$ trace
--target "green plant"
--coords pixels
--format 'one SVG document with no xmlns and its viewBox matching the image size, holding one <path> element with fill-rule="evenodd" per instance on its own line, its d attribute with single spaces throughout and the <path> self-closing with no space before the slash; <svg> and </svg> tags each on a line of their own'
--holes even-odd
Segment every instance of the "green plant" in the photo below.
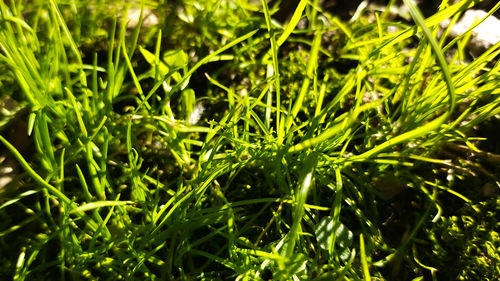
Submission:
<svg viewBox="0 0 500 281">
<path fill-rule="evenodd" d="M 123 4 L 118 1 L 41 1 L 0 3 L 0 68 L 8 70 L 0 80 L 26 112 L 27 129 L 33 150 L 25 152 L 2 130 L 0 141 L 25 171 L 16 179 L 14 191 L 0 195 L 0 216 L 7 220 L 1 224 L 2 273 L 17 279 L 156 279 L 319 280 L 421 279 L 425 276 L 471 276 L 486 268 L 492 277 L 499 271 L 488 262 L 498 261 L 498 240 L 495 223 L 475 220 L 462 228 L 441 200 L 449 196 L 465 205 L 471 218 L 486 210 L 492 219 L 499 210 L 478 202 L 486 199 L 465 193 L 459 184 L 476 175 L 487 155 L 496 159 L 498 151 L 485 152 L 477 148 L 483 138 L 474 135 L 474 128 L 495 119 L 499 112 L 499 43 L 469 63 L 466 47 L 470 31 L 448 42 L 445 35 L 436 40 L 440 21 L 456 18 L 479 1 L 443 2 L 438 12 L 425 20 L 411 1 L 405 1 L 414 22 L 396 22 L 388 16 L 393 0 L 383 11 L 358 15 L 348 26 L 321 8 L 317 1 L 300 1 L 290 21 L 282 25 L 271 18 L 278 8 L 253 1 L 151 1 Z M 483 258 L 473 254 L 457 261 L 465 269 L 455 275 L 444 270 L 450 241 L 463 235 L 488 241 L 483 248 L 477 240 L 461 243 L 461 249 L 479 248 Z M 137 26 L 127 24 L 127 10 L 142 9 Z M 157 25 L 141 27 L 145 14 L 162 15 Z M 485 156 L 465 161 L 458 150 Z M 480 183 L 491 184 L 496 179 L 494 174 Z M 437 237 L 455 229 L 451 237 Z"/>
</svg>

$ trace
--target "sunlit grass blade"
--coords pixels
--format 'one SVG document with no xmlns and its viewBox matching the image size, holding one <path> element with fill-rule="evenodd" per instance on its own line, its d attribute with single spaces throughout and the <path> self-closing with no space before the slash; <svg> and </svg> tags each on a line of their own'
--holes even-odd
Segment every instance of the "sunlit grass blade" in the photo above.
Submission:
<svg viewBox="0 0 500 281">
<path fill-rule="evenodd" d="M 293 15 L 282 34 L 280 36 L 277 41 L 277 46 L 281 46 L 288 38 L 294 30 L 301 18 L 304 10 L 308 2 L 307 0 L 302 0 L 298 3 L 297 7 L 294 12 Z"/>
<path fill-rule="evenodd" d="M 188 81 L 192 74 L 199 68 L 203 65 L 210 61 L 213 58 L 217 56 L 223 52 L 244 41 L 248 39 L 254 35 L 259 30 L 254 30 L 250 32 L 241 36 L 233 41 L 225 45 L 202 59 L 191 68 L 190 69 L 175 86 L 172 87 L 170 95 L 172 94 L 184 86 L 185 82 Z"/>
<path fill-rule="evenodd" d="M 275 81 L 274 79 L 275 84 L 274 89 L 276 93 L 276 108 L 277 108 L 275 117 L 276 121 L 276 129 L 278 132 L 278 139 L 282 140 L 284 131 L 280 129 L 280 120 L 281 96 L 280 75 L 279 71 L 278 50 L 278 45 L 272 24 L 270 12 L 266 1 L 262 0 L 262 5 L 263 5 L 266 24 L 270 36 L 271 50 L 272 64 L 268 66 L 268 72 L 267 76 L 275 76 Z M 266 125 L 269 129 L 270 126 L 271 110 L 272 95 L 271 93 L 273 89 L 270 88 L 268 94 L 266 113 Z"/>
<path fill-rule="evenodd" d="M 70 213 L 84 212 L 92 210 L 99 209 L 105 207 L 110 207 L 128 205 L 132 205 L 136 203 L 132 201 L 95 201 L 93 202 L 92 202 L 80 205 L 78 208 L 73 209 Z"/>
<path fill-rule="evenodd" d="M 295 250 L 295 246 L 299 237 L 299 233 L 301 228 L 301 224 L 305 210 L 304 211 L 304 206 L 308 196 L 309 191 L 314 183 L 313 174 L 317 163 L 317 159 L 318 155 L 315 153 L 311 153 L 306 160 L 302 168 L 301 185 L 297 189 L 295 198 L 296 204 L 294 210 L 294 220 L 291 228 L 286 237 L 284 247 L 282 251 L 282 255 L 286 257 L 291 257 Z"/>
<path fill-rule="evenodd" d="M 19 163 L 33 180 L 41 186 L 47 189 L 54 197 L 63 202 L 72 208 L 76 208 L 76 204 L 71 201 L 67 196 L 55 187 L 50 184 L 44 180 L 41 176 L 36 173 L 26 161 L 16 148 L 9 143 L 4 137 L 0 135 L 0 140 L 3 144 L 12 154 L 16 158 Z M 94 222 L 84 214 L 77 212 L 76 214 L 86 221 L 90 226 L 95 228 L 95 222 Z"/>
<path fill-rule="evenodd" d="M 303 105 L 303 101 L 306 95 L 310 91 L 309 87 L 314 74 L 314 70 L 317 66 L 318 56 L 322 33 L 319 30 L 315 35 L 313 42 L 311 51 L 309 57 L 306 75 L 304 80 L 300 91 L 296 99 L 293 104 L 291 112 L 287 115 L 284 126 L 285 126 L 285 133 L 288 131 L 292 124 L 293 120 L 301 109 Z"/>
<path fill-rule="evenodd" d="M 371 279 L 369 271 L 368 264 L 366 256 L 366 250 L 364 238 L 362 233 L 359 237 L 360 241 L 360 252 L 361 262 L 363 270 L 363 275 L 364 281 L 370 281 Z"/>
</svg>

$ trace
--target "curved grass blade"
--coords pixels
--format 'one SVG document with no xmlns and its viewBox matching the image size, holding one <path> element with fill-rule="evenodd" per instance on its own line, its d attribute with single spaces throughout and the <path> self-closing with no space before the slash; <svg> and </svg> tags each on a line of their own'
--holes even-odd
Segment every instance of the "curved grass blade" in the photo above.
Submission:
<svg viewBox="0 0 500 281">
<path fill-rule="evenodd" d="M 254 35 L 258 30 L 259 29 L 256 29 L 238 38 L 202 59 L 191 68 L 182 78 L 175 86 L 173 86 L 169 94 L 169 96 L 171 95 L 184 86 L 184 85 L 195 71 L 203 65 L 210 61 L 221 53 L 242 42 L 248 39 Z"/>
<path fill-rule="evenodd" d="M 72 207 L 73 208 L 77 208 L 76 204 L 57 188 L 50 184 L 34 171 L 17 149 L 11 144 L 2 136 L 0 134 L 0 140 L 5 146 L 13 155 L 28 174 L 30 176 L 31 176 L 36 183 L 47 189 L 47 191 L 59 200 Z M 97 228 L 96 224 L 93 220 L 83 213 L 78 211 L 76 214 L 80 217 L 94 230 Z"/>
<path fill-rule="evenodd" d="M 69 212 L 71 213 L 84 212 L 97 209 L 104 207 L 111 207 L 127 205 L 131 205 L 136 204 L 135 202 L 131 201 L 95 201 L 89 203 L 83 204 L 77 208 L 74 209 Z"/>
<path fill-rule="evenodd" d="M 277 43 L 278 47 L 282 45 L 290 35 L 293 31 L 299 22 L 302 16 L 304 10 L 308 2 L 307 0 L 301 0 L 296 9 L 290 21 L 284 31 L 281 35 L 277 41 Z"/>
<path fill-rule="evenodd" d="M 454 109 L 456 101 L 454 86 L 451 78 L 451 74 L 447 63 L 437 41 L 433 36 L 431 32 L 427 27 L 422 15 L 414 3 L 410 0 L 404 0 L 404 2 L 409 8 L 411 16 L 422 31 L 430 44 L 433 51 L 436 57 L 437 62 L 443 73 L 443 77 L 447 85 L 449 98 L 449 106 L 448 111 L 441 116 L 428 123 L 423 126 L 402 134 L 379 145 L 353 158 L 357 159 L 366 159 L 388 148 L 405 141 L 420 137 L 438 129 L 451 115 Z"/>
</svg>

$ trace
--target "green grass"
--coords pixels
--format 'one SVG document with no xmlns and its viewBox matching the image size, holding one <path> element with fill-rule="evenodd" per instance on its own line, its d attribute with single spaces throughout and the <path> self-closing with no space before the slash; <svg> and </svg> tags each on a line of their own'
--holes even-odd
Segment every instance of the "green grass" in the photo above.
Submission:
<svg viewBox="0 0 500 281">
<path fill-rule="evenodd" d="M 498 143 L 495 139 L 500 111 L 500 42 L 473 59 L 466 50 L 470 31 L 452 40 L 437 36 L 440 21 L 456 18 L 479 1 L 443 2 L 437 14 L 425 19 L 411 0 L 404 1 L 410 12 L 409 21 L 389 15 L 390 5 L 379 11 L 365 10 L 347 24 L 312 1 L 301 0 L 288 23 L 279 23 L 272 18 L 278 8 L 263 1 L 229 0 L 191 1 L 103 1 L 91 0 L 45 1 L 0 1 L 0 101 L 3 106 L 0 133 L 2 168 L 11 162 L 16 173 L 9 184 L 0 187 L 0 276 L 16 280 L 444 280 L 493 280 L 500 275 L 499 199 Z M 142 10 L 138 25 L 127 24 L 127 11 Z M 158 16 L 158 25 L 144 26 L 151 12 Z"/>
</svg>

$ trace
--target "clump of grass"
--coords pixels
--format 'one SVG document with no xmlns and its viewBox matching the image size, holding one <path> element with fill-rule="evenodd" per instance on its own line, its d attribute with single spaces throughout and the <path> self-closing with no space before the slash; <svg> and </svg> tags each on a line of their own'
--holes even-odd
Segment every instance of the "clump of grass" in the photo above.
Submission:
<svg viewBox="0 0 500 281">
<path fill-rule="evenodd" d="M 451 18 L 452 22 L 477 1 L 460 1 L 453 5 L 444 0 L 438 13 L 425 20 L 411 1 L 405 1 L 413 22 L 398 22 L 388 16 L 393 1 L 380 13 L 360 13 L 348 25 L 321 9 L 317 1 L 300 1 L 289 22 L 282 24 L 272 19 L 277 8 L 248 1 L 178 1 L 173 6 L 165 1 L 142 1 L 139 6 L 117 2 L 53 0 L 0 4 L 0 67 L 9 71 L 0 78 L 23 110 L 32 150 L 13 146 L 16 136 L 7 137 L 8 121 L 0 140 L 23 171 L 1 194 L 0 216 L 4 218 L 0 235 L 3 250 L 1 272 L 16 279 L 83 279 L 276 280 L 409 279 L 470 277 L 497 260 L 498 235 L 487 235 L 482 227 L 495 229 L 491 221 L 482 222 L 477 215 L 486 210 L 491 218 L 499 212 L 485 202 L 495 199 L 466 194 L 460 184 L 481 173 L 489 175 L 479 184 L 498 185 L 498 178 L 486 168 L 498 155 L 478 149 L 482 136 L 475 136 L 476 128 L 495 119 L 499 112 L 499 43 L 469 62 L 466 47 L 470 31 L 450 41 L 437 35 L 440 21 Z M 451 245 L 462 236 L 488 240 L 485 247 L 465 242 L 460 244 L 462 252 L 474 248 L 479 252 L 451 262 L 468 269 L 455 272 L 447 267 Z M 158 25 L 141 28 L 144 10 L 163 14 Z M 127 9 L 140 7 L 143 11 L 136 27 L 127 25 Z M 459 223 L 460 208 L 448 208 L 446 199 L 464 205 L 469 219 Z M 491 267 L 488 273 L 493 279 L 499 268 Z M 461 153 L 480 157 L 466 159 Z"/>
</svg>

